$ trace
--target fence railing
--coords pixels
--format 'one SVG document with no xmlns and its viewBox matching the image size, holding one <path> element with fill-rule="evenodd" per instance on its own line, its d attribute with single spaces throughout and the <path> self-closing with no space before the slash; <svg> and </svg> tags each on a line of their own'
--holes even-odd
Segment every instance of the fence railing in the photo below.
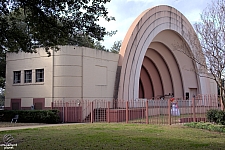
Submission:
<svg viewBox="0 0 225 150">
<path fill-rule="evenodd" d="M 63 102 L 65 101 L 54 101 L 52 104 L 52 109 L 58 109 L 60 112 L 60 118 L 62 122 L 85 122 L 89 123 L 98 122 L 121 122 L 130 123 L 163 124 L 172 124 L 188 122 L 199 121 L 206 121 L 206 114 L 209 109 L 219 109 L 217 96 L 207 95 L 209 96 L 201 96 L 195 97 L 190 100 L 170 99 L 160 99 L 154 100 L 142 99 L 138 99 L 130 101 L 118 100 L 114 101 L 98 100 L 91 101 L 87 100 L 78 100 Z M 115 102 L 117 107 L 115 108 L 113 107 Z"/>
</svg>

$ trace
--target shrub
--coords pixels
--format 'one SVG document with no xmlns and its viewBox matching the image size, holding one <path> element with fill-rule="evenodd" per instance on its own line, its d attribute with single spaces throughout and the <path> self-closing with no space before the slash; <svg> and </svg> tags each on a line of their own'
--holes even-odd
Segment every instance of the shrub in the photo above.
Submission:
<svg viewBox="0 0 225 150">
<path fill-rule="evenodd" d="M 18 122 L 27 123 L 59 123 L 60 118 L 59 117 L 59 111 L 57 110 L 4 110 L 0 112 L 3 114 L 4 114 L 2 121 L 11 121 L 11 120 L 17 113 L 19 116 Z"/>
<path fill-rule="evenodd" d="M 217 120 L 216 121 L 217 124 L 220 124 L 225 125 L 225 112 L 221 110 L 217 112 L 215 117 L 216 117 Z"/>
<path fill-rule="evenodd" d="M 216 109 L 211 109 L 207 111 L 207 120 L 210 122 L 216 122 L 216 117 L 215 117 L 218 110 Z"/>
<path fill-rule="evenodd" d="M 193 123 L 188 123 L 184 124 L 184 126 L 193 127 L 191 128 L 205 129 L 211 131 L 221 132 L 225 132 L 225 126 L 223 125 L 218 125 L 209 123 L 199 122 L 191 122 Z"/>
<path fill-rule="evenodd" d="M 221 110 L 213 109 L 209 110 L 207 112 L 207 120 L 211 122 L 213 122 L 217 124 L 220 124 L 225 125 L 225 112 Z"/>
</svg>

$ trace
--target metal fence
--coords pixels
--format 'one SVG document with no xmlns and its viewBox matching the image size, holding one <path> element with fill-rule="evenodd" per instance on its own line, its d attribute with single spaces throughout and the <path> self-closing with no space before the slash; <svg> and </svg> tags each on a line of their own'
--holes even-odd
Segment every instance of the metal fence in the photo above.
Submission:
<svg viewBox="0 0 225 150">
<path fill-rule="evenodd" d="M 163 124 L 172 124 L 188 122 L 199 121 L 206 121 L 206 114 L 209 109 L 219 109 L 218 100 L 217 96 L 207 95 L 194 97 L 190 100 L 183 100 L 174 98 L 166 99 L 139 99 L 128 101 L 120 100 L 116 100 L 112 102 L 104 100 L 96 100 L 92 101 L 86 100 L 77 100 L 65 102 L 63 101 L 54 101 L 52 104 L 52 109 L 58 109 L 60 112 L 60 118 L 62 122 L 84 122 L 88 123 L 99 122 L 119 122 L 130 123 Z"/>
</svg>

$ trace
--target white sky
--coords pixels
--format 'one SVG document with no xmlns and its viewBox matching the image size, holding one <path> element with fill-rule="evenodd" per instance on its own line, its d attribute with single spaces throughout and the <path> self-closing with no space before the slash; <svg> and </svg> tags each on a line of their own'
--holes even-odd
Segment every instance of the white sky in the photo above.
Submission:
<svg viewBox="0 0 225 150">
<path fill-rule="evenodd" d="M 106 30 L 109 31 L 114 30 L 118 30 L 117 34 L 110 37 L 106 36 L 104 40 L 102 43 L 108 50 L 113 45 L 114 41 L 123 40 L 130 26 L 135 19 L 144 11 L 149 8 L 159 5 L 167 5 L 171 6 L 175 8 L 183 14 L 191 23 L 192 24 L 200 19 L 200 15 L 203 10 L 207 7 L 207 5 L 211 3 L 211 0 L 111 0 L 111 2 L 110 2 L 105 5 L 109 12 L 109 16 L 111 16 L 115 17 L 116 21 L 112 21 L 108 22 L 102 20 L 100 21 L 100 25 L 106 27 Z"/>
</svg>

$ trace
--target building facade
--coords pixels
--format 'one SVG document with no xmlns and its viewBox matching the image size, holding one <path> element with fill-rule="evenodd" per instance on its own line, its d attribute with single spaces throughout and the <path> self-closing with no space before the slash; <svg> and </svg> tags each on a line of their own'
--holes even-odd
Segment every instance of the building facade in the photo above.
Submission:
<svg viewBox="0 0 225 150">
<path fill-rule="evenodd" d="M 66 101 L 80 99 L 85 99 L 92 100 L 97 99 L 112 100 L 113 98 L 114 85 L 119 55 L 98 50 L 91 49 L 83 47 L 69 46 L 61 46 L 58 52 L 52 52 L 52 56 L 48 57 L 44 49 L 38 49 L 36 53 L 30 54 L 21 52 L 17 54 L 13 53 L 7 54 L 7 72 L 5 109 L 30 109 L 34 105 L 35 109 L 47 109 L 51 108 L 51 102 L 55 100 L 60 100 L 64 99 Z"/>
<path fill-rule="evenodd" d="M 7 54 L 6 89 L 6 96 L 5 109 L 29 109 L 34 105 L 35 109 L 49 109 L 53 101 L 62 99 L 66 101 L 78 99 L 86 99 L 90 100 L 101 99 L 112 101 L 115 99 L 127 100 L 160 98 L 167 96 L 173 96 L 182 99 L 188 99 L 198 94 L 217 94 L 217 88 L 215 82 L 207 78 L 200 77 L 195 71 L 189 71 L 198 69 L 198 65 L 186 55 L 178 51 L 174 51 L 174 43 L 185 41 L 188 46 L 187 49 L 190 53 L 201 52 L 201 48 L 195 49 L 190 42 L 186 40 L 189 31 L 195 32 L 188 20 L 177 10 L 169 6 L 162 5 L 151 8 L 145 11 L 133 22 L 124 39 L 119 54 L 112 53 L 83 47 L 69 46 L 61 46 L 58 52 L 52 52 L 52 56 L 49 58 L 43 49 L 38 49 L 37 53 L 31 54 L 21 52 L 17 54 L 11 53 Z"/>
<path fill-rule="evenodd" d="M 174 8 L 166 5 L 161 5 L 148 9 L 139 15 L 130 27 L 123 41 L 120 51 L 120 57 L 118 65 L 121 69 L 121 73 L 118 94 L 118 99 L 127 99 L 146 98 L 150 99 L 153 97 L 158 97 L 166 95 L 172 95 L 178 98 L 183 98 L 185 97 L 190 98 L 198 94 L 216 94 L 216 85 L 214 81 L 204 77 L 200 75 L 208 76 L 207 71 L 202 69 L 201 74 L 195 73 L 200 69 L 196 62 L 179 50 L 175 49 L 174 45 L 181 45 L 186 44 L 182 51 L 192 54 L 201 54 L 202 52 L 201 46 L 197 47 L 190 40 L 191 34 L 196 34 L 190 23 L 183 14 Z M 199 43 L 197 38 L 195 42 Z M 204 57 L 201 61 L 205 61 Z"/>
</svg>

